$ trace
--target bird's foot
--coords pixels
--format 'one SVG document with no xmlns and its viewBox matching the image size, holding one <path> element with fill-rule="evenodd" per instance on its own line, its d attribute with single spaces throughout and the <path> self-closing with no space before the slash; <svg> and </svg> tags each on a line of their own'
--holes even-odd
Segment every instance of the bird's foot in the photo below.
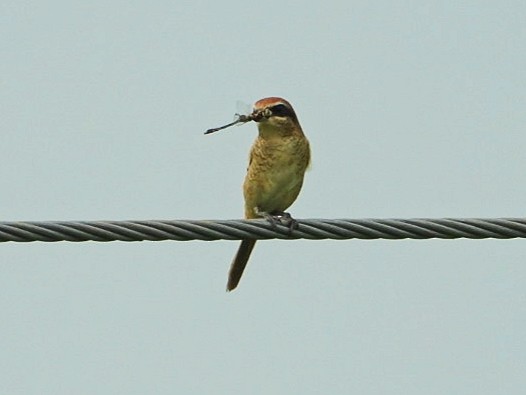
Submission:
<svg viewBox="0 0 526 395">
<path fill-rule="evenodd" d="M 265 219 L 271 224 L 272 228 L 276 229 L 278 223 L 285 226 L 289 229 L 289 234 L 291 234 L 293 230 L 298 229 L 299 225 L 297 221 L 287 212 L 279 211 L 275 211 L 270 213 L 266 212 L 258 212 L 258 214 Z"/>
<path fill-rule="evenodd" d="M 291 234 L 294 230 L 298 229 L 299 225 L 297 221 L 292 217 L 290 213 L 286 212 L 274 212 L 273 215 L 274 215 L 278 218 L 280 223 L 285 226 L 289 228 L 289 234 Z"/>
</svg>

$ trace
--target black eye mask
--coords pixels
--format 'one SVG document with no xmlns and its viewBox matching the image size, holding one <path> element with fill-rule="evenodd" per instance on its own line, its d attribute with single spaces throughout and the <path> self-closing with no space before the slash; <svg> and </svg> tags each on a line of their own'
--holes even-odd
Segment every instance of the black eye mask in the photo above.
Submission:
<svg viewBox="0 0 526 395">
<path fill-rule="evenodd" d="M 278 104 L 270 108 L 272 115 L 279 116 L 283 116 L 294 117 L 294 113 L 293 112 L 290 108 L 283 104 Z"/>
</svg>

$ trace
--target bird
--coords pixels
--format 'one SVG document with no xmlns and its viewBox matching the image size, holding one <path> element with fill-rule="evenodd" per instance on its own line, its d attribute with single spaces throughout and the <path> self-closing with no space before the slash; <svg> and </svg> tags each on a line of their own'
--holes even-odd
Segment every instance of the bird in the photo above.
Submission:
<svg viewBox="0 0 526 395">
<path fill-rule="evenodd" d="M 294 109 L 288 101 L 279 97 L 267 97 L 255 102 L 252 113 L 237 122 L 246 122 L 250 120 L 257 122 L 258 130 L 258 135 L 250 150 L 249 162 L 243 186 L 244 204 L 244 215 L 246 219 L 266 218 L 274 227 L 278 221 L 283 224 L 288 225 L 291 231 L 297 226 L 297 222 L 285 210 L 289 208 L 298 196 L 302 187 L 305 173 L 310 164 L 311 158 L 310 144 L 303 132 Z M 234 290 L 238 285 L 256 242 L 254 239 L 243 239 L 231 264 L 228 276 L 227 292 Z"/>
</svg>

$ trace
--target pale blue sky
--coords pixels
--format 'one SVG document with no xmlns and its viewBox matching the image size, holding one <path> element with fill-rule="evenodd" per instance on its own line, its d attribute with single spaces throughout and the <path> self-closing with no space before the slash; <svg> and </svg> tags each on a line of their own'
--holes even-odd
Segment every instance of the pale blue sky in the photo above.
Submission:
<svg viewBox="0 0 526 395">
<path fill-rule="evenodd" d="M 526 217 L 525 149 L 526 143 L 526 4 L 522 1 L 338 1 L 319 4 L 301 2 L 191 1 L 129 2 L 5 1 L 0 6 L 0 96 L 1 168 L 0 220 L 240 219 L 243 205 L 241 189 L 249 148 L 257 132 L 251 123 L 205 137 L 204 130 L 231 121 L 238 100 L 249 103 L 267 96 L 281 96 L 292 102 L 312 146 L 313 164 L 300 197 L 290 210 L 296 218 Z M 0 245 L 0 394 L 349 394 L 514 394 L 526 391 L 526 240 L 434 241 L 264 241 L 258 244 L 238 291 L 225 293 L 227 270 L 238 242 L 42 243 Z"/>
</svg>

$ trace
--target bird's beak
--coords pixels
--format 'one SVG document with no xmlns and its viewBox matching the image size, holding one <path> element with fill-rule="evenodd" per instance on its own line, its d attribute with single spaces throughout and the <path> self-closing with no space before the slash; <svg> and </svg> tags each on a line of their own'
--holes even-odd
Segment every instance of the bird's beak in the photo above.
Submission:
<svg viewBox="0 0 526 395">
<path fill-rule="evenodd" d="M 253 121 L 258 122 L 266 121 L 272 114 L 272 112 L 268 109 L 257 109 L 259 110 L 254 110 L 250 115 L 250 117 Z"/>
</svg>

